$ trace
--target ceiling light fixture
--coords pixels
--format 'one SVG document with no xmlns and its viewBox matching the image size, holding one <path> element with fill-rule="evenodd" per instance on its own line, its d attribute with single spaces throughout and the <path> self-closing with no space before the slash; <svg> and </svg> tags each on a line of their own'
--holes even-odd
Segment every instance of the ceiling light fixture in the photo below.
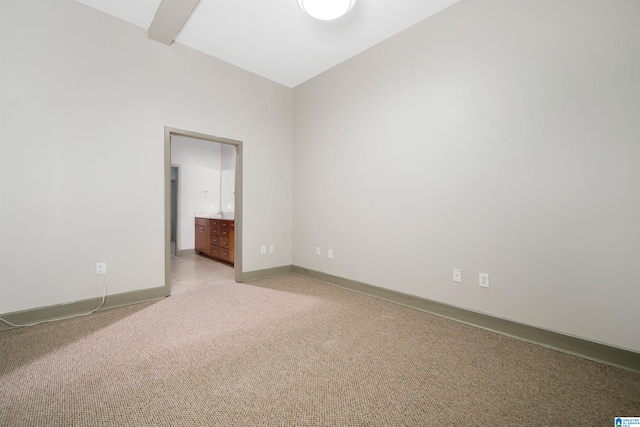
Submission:
<svg viewBox="0 0 640 427">
<path fill-rule="evenodd" d="M 321 20 L 334 20 L 346 14 L 352 7 L 356 0 L 298 0 L 299 5 L 303 11 L 312 17 Z"/>
</svg>

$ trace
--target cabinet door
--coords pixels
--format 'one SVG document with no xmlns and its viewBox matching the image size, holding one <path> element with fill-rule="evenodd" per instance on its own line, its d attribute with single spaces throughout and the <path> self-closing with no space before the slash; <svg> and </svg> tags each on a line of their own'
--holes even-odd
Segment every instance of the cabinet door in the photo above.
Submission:
<svg viewBox="0 0 640 427">
<path fill-rule="evenodd" d="M 205 226 L 196 225 L 195 232 L 195 250 L 202 253 L 208 254 L 210 253 L 211 239 L 211 227 Z"/>
</svg>

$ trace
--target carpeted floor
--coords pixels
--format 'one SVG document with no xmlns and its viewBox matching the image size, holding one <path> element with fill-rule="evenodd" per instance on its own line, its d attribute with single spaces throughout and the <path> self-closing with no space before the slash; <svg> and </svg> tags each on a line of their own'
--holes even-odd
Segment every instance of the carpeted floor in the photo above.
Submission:
<svg viewBox="0 0 640 427">
<path fill-rule="evenodd" d="M 523 426 L 612 426 L 614 416 L 640 416 L 640 373 L 607 366 L 297 276 L 288 275 L 246 284 L 225 284 L 175 295 L 160 301 L 104 311 L 90 316 L 0 332 L 0 426 L 6 426 Z"/>
</svg>

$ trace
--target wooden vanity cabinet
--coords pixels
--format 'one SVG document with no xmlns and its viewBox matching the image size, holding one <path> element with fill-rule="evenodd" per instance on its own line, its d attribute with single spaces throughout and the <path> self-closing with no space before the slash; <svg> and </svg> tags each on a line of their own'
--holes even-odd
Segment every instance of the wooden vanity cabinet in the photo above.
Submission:
<svg viewBox="0 0 640 427">
<path fill-rule="evenodd" d="M 197 253 L 208 256 L 231 265 L 234 265 L 234 231 L 235 227 L 234 220 L 224 220 L 204 218 L 195 218 L 195 248 Z"/>
</svg>

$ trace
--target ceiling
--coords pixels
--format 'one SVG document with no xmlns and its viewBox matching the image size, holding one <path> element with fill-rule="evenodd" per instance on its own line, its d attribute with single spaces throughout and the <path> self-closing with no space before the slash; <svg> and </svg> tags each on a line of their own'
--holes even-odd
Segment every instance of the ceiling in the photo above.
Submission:
<svg viewBox="0 0 640 427">
<path fill-rule="evenodd" d="M 348 14 L 334 21 L 318 21 L 308 16 L 299 8 L 297 0 L 198 0 L 190 0 L 197 5 L 190 14 L 186 12 L 184 27 L 180 21 L 173 40 L 271 80 L 292 88 L 302 83 L 455 3 L 460 0 L 357 0 Z M 169 3 L 180 4 L 183 0 L 76 0 L 82 3 L 148 30 L 152 24 L 157 25 L 156 13 L 161 5 L 165 7 Z M 178 15 L 167 11 L 168 17 Z"/>
</svg>

